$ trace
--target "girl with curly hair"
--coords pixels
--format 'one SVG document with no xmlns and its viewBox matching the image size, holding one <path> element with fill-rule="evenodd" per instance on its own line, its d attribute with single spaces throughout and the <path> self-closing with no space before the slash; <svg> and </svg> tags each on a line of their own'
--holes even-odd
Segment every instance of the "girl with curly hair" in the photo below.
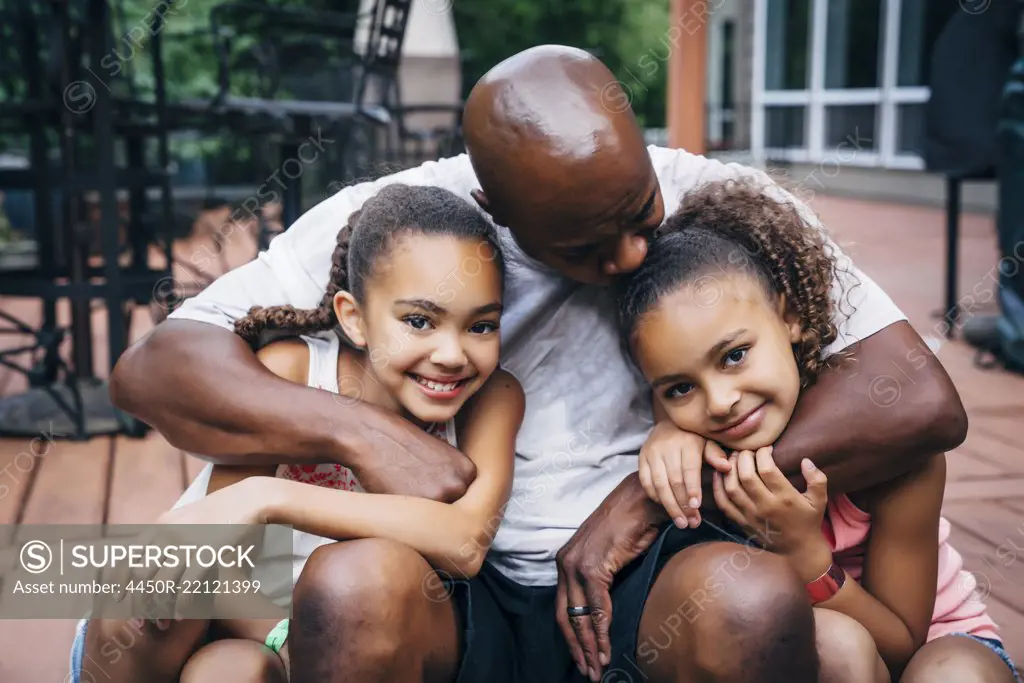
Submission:
<svg viewBox="0 0 1024 683">
<path fill-rule="evenodd" d="M 524 413 L 525 400 L 519 381 L 499 368 L 499 322 L 502 311 L 503 261 L 495 229 L 472 205 L 445 189 L 392 184 L 368 200 L 338 233 L 328 284 L 318 307 L 304 310 L 289 306 L 254 308 L 236 323 L 236 333 L 256 347 L 268 332 L 283 337 L 262 346 L 256 354 L 268 369 L 282 378 L 337 394 L 340 401 L 364 401 L 407 420 L 466 454 L 476 468 L 475 479 L 461 499 L 449 502 L 367 492 L 359 481 L 372 475 L 332 463 L 268 467 L 207 466 L 206 496 L 169 511 L 159 521 L 169 524 L 263 523 L 290 525 L 295 529 L 291 557 L 282 557 L 273 576 L 288 575 L 289 582 L 262 591 L 272 600 L 288 596 L 314 550 L 337 540 L 382 539 L 403 543 L 420 553 L 443 577 L 467 580 L 479 572 L 511 492 L 515 441 Z M 289 621 L 219 620 L 208 625 L 217 642 L 176 643 L 177 648 L 201 647 L 180 672 L 182 682 L 218 678 L 209 673 L 231 668 L 231 680 L 259 679 L 284 681 L 287 675 Z M 164 680 L 157 669 L 137 673 L 138 680 Z M 423 579 L 441 593 L 443 580 Z M 148 665 L 159 668 L 161 659 L 155 656 Z"/>
<path fill-rule="evenodd" d="M 842 672 L 841 680 L 920 682 L 933 679 L 938 670 L 945 680 L 1012 682 L 1015 674 L 997 628 L 977 595 L 975 577 L 963 569 L 962 558 L 947 542 L 951 527 L 940 515 L 945 482 L 945 455 L 937 454 L 926 467 L 869 490 L 829 497 L 825 475 L 806 459 L 801 466 L 807 489 L 802 494 L 773 463 L 772 448 L 797 409 L 801 390 L 811 385 L 823 366 L 822 350 L 837 338 L 836 320 L 846 294 L 832 293 L 837 267 L 829 239 L 808 224 L 792 203 L 776 200 L 754 184 L 715 181 L 688 195 L 680 210 L 668 219 L 651 243 L 643 266 L 618 284 L 620 323 L 625 347 L 653 391 L 656 416 L 707 439 L 703 459 L 711 466 L 714 506 L 760 545 L 785 557 L 806 587 L 818 624 L 819 641 L 840 630 L 865 666 L 861 673 Z M 639 474 L 647 495 L 670 510 L 688 509 L 692 521 L 677 515 L 677 526 L 700 524 L 702 462 L 682 462 L 682 456 L 641 451 Z"/>
</svg>

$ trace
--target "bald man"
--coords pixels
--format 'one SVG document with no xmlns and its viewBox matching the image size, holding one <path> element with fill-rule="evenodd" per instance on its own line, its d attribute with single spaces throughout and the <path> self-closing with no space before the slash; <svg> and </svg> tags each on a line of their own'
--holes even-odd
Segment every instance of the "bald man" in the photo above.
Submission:
<svg viewBox="0 0 1024 683">
<path fill-rule="evenodd" d="M 440 582 L 422 557 L 401 543 L 363 538 L 324 546 L 309 557 L 296 588 L 289 643 L 293 683 L 396 681 L 474 682 L 591 680 L 624 681 L 817 681 L 822 661 L 837 655 L 816 632 L 810 594 L 782 560 L 729 536 L 729 528 L 708 522 L 683 530 L 669 521 L 693 512 L 663 509 L 647 500 L 637 478 L 637 454 L 642 448 L 701 449 L 703 441 L 653 420 L 649 393 L 620 351 L 608 279 L 636 268 L 645 257 L 647 238 L 699 182 L 762 173 L 672 149 L 646 147 L 630 108 L 610 105 L 620 93 L 606 66 L 580 50 L 545 45 L 522 52 L 495 67 L 475 88 L 465 108 L 467 153 L 345 189 L 309 211 L 254 261 L 222 277 L 123 355 L 113 374 L 112 394 L 117 405 L 159 429 L 172 444 L 223 464 L 339 463 L 353 469 L 368 490 L 452 501 L 462 494 L 474 474 L 465 456 L 403 421 L 365 404 L 334 401 L 328 394 L 274 378 L 231 328 L 254 305 L 316 306 L 326 285 L 335 236 L 350 214 L 388 182 L 441 186 L 477 203 L 497 224 L 507 265 L 507 291 L 502 322 L 502 367 L 519 377 L 527 396 L 527 414 L 518 437 L 513 494 L 480 575 Z M 823 469 L 836 493 L 863 488 L 918 468 L 930 455 L 958 446 L 965 436 L 966 417 L 950 380 L 891 300 L 865 275 L 846 263 L 861 284 L 851 294 L 852 313 L 827 355 L 851 346 L 852 369 L 828 369 L 803 397 L 790 426 L 774 448 L 778 465 L 794 477 L 806 456 Z M 865 632 L 840 621 L 828 627 L 850 656 L 846 676 L 877 661 L 858 658 Z M 877 396 L 878 378 L 895 376 L 893 364 L 907 373 L 896 402 Z M 160 634 L 136 644 L 125 658 L 149 658 Z M 197 479 L 182 501 L 204 494 L 205 483 Z"/>
</svg>

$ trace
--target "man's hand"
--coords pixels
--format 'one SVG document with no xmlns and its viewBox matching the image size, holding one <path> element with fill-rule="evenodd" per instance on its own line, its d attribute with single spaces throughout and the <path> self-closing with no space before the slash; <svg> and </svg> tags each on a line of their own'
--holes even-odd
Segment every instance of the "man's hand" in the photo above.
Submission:
<svg viewBox="0 0 1024 683">
<path fill-rule="evenodd" d="M 726 473 L 730 470 L 729 462 L 722 451 L 713 443 L 698 435 L 683 431 L 667 420 L 661 420 L 655 427 L 641 449 L 639 459 L 639 479 L 644 490 L 651 500 L 662 505 L 679 528 L 698 527 L 701 521 L 699 510 L 703 499 L 701 473 L 704 460 L 718 471 Z"/>
<path fill-rule="evenodd" d="M 923 467 L 935 454 L 951 451 L 962 443 L 967 433 L 967 417 L 952 380 L 921 338 L 905 320 L 889 326 L 851 347 L 844 359 L 826 365 L 813 385 L 802 390 L 792 419 L 773 447 L 773 460 L 798 488 L 802 487 L 801 462 L 809 458 L 828 478 L 830 492 L 834 494 L 867 489 Z"/>
<path fill-rule="evenodd" d="M 419 429 L 408 430 L 397 424 L 395 429 L 386 435 L 375 432 L 349 466 L 367 492 L 419 497 L 449 503 L 460 499 L 476 477 L 476 467 L 467 456 L 444 441 Z M 382 415 L 383 419 L 389 419 L 390 415 Z"/>
<path fill-rule="evenodd" d="M 664 508 L 646 498 L 635 475 L 626 478 L 585 521 L 557 555 L 558 579 L 555 610 L 556 618 L 581 673 L 596 682 L 600 680 L 603 667 L 610 661 L 611 651 L 609 632 L 612 615 L 610 588 L 614 577 L 622 568 L 649 548 L 658 535 L 658 526 L 668 520 Z M 566 610 L 573 606 L 590 608 L 590 615 L 570 618 Z"/>
</svg>

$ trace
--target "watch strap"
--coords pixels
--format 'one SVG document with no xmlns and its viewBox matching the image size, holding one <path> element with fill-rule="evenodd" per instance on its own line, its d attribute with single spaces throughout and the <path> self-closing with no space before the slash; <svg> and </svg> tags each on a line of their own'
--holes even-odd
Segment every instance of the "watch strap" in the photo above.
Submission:
<svg viewBox="0 0 1024 683">
<path fill-rule="evenodd" d="M 805 584 L 805 588 L 812 605 L 823 602 L 831 598 L 838 593 L 845 583 L 846 577 L 846 572 L 836 563 L 832 562 L 827 570 L 820 576 L 814 580 Z"/>
</svg>

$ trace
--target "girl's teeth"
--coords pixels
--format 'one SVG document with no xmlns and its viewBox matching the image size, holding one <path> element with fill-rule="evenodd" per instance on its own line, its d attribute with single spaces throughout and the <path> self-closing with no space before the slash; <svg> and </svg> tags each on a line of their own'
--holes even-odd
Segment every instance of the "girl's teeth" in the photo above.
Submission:
<svg viewBox="0 0 1024 683">
<path fill-rule="evenodd" d="M 458 382 L 453 383 L 443 384 L 422 378 L 417 378 L 418 382 L 434 391 L 441 392 L 448 392 L 453 390 L 458 386 Z"/>
</svg>

